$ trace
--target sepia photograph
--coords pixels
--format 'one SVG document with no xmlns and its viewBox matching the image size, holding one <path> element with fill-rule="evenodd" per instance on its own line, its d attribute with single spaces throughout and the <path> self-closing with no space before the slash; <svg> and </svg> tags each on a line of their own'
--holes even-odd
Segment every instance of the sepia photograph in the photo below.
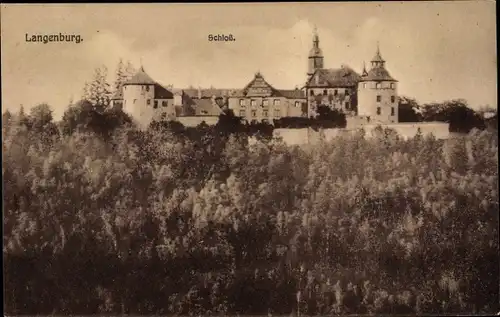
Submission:
<svg viewBox="0 0 500 317">
<path fill-rule="evenodd" d="M 500 315 L 500 288 L 496 1 L 469 1 L 190 3 L 39 4 L 0 4 L 1 64 L 4 315 L 59 316 L 331 316 Z"/>
</svg>

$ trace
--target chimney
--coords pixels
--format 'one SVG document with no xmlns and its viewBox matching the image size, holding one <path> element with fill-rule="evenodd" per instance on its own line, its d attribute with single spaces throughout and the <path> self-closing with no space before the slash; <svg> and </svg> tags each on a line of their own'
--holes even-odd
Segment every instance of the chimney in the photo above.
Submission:
<svg viewBox="0 0 500 317">
<path fill-rule="evenodd" d="M 202 97 L 201 87 L 198 87 L 198 99 L 201 99 Z"/>
</svg>

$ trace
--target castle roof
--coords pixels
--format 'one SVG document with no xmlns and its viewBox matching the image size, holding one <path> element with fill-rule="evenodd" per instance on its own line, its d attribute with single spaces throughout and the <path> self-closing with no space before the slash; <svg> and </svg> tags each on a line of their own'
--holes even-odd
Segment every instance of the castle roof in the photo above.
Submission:
<svg viewBox="0 0 500 317">
<path fill-rule="evenodd" d="M 317 69 L 308 81 L 306 86 L 311 87 L 326 87 L 337 88 L 352 87 L 356 86 L 361 79 L 361 76 L 348 66 L 344 66 L 337 69 Z"/>
<path fill-rule="evenodd" d="M 304 92 L 298 89 L 290 90 L 284 90 L 275 88 L 266 81 L 260 72 L 257 72 L 254 77 L 242 90 L 236 91 L 229 96 L 234 97 L 283 97 L 289 99 L 301 99 L 305 98 Z"/>
<path fill-rule="evenodd" d="M 367 75 L 362 77 L 360 81 L 388 81 L 397 82 L 389 73 L 384 67 L 374 67 L 369 71 Z"/>
<path fill-rule="evenodd" d="M 211 99 L 193 99 L 194 104 L 193 107 L 195 111 L 195 115 L 200 116 L 204 116 L 202 115 L 209 116 L 216 116 L 220 115 L 222 111 L 219 104 L 214 99 L 214 103 Z"/>
<path fill-rule="evenodd" d="M 124 85 L 153 85 L 157 83 L 147 74 L 142 66 L 139 70 L 134 76 L 124 83 Z"/>
</svg>

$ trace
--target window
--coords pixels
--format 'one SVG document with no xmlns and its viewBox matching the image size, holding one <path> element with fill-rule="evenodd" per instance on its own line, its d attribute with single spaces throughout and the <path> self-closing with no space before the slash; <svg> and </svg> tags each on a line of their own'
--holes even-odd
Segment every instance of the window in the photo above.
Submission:
<svg viewBox="0 0 500 317">
<path fill-rule="evenodd" d="M 379 95 L 377 95 L 377 102 L 381 102 L 381 96 Z"/>
<path fill-rule="evenodd" d="M 266 117 L 268 117 L 268 111 L 266 110 L 263 111 L 263 116 Z"/>
<path fill-rule="evenodd" d="M 252 112 L 252 117 L 256 117 L 256 112 L 254 109 Z"/>
<path fill-rule="evenodd" d="M 381 88 L 381 84 L 379 83 L 377 83 L 376 86 L 377 89 L 380 89 Z"/>
<path fill-rule="evenodd" d="M 163 107 L 167 107 L 168 105 L 167 101 L 163 101 L 162 104 Z"/>
<path fill-rule="evenodd" d="M 381 113 L 381 107 L 377 107 L 377 115 L 380 115 Z"/>
<path fill-rule="evenodd" d="M 150 88 L 149 86 L 146 86 L 146 91 L 149 92 Z"/>
<path fill-rule="evenodd" d="M 345 109 L 349 110 L 350 108 L 350 104 L 347 100 L 345 103 Z"/>
<path fill-rule="evenodd" d="M 240 110 L 239 113 L 240 116 L 243 117 L 246 115 L 245 110 Z"/>
<path fill-rule="evenodd" d="M 133 104 L 135 104 L 137 100 L 138 99 L 134 99 L 133 102 Z"/>
<path fill-rule="evenodd" d="M 161 120 L 165 120 L 166 118 L 167 113 L 166 115 L 166 113 L 162 113 L 161 116 Z"/>
<path fill-rule="evenodd" d="M 256 100 L 251 100 L 251 106 L 256 106 Z"/>
<path fill-rule="evenodd" d="M 151 100 L 149 99 L 147 99 L 147 105 L 150 105 L 151 104 Z"/>
<path fill-rule="evenodd" d="M 391 116 L 394 116 L 395 114 L 395 108 L 393 107 L 391 107 Z"/>
<path fill-rule="evenodd" d="M 323 90 L 323 95 L 327 95 L 327 90 L 325 90 L 327 89 Z"/>
<path fill-rule="evenodd" d="M 266 107 L 269 105 L 269 100 L 265 99 L 264 101 L 263 99 L 263 106 Z"/>
<path fill-rule="evenodd" d="M 239 105 L 241 106 L 245 106 L 245 104 L 244 99 L 240 99 L 239 101 Z"/>
<path fill-rule="evenodd" d="M 336 88 L 334 91 L 334 96 L 337 96 L 338 95 L 338 91 Z"/>
<path fill-rule="evenodd" d="M 207 115 L 209 113 L 205 110 L 201 110 L 201 114 L 203 115 Z"/>
<path fill-rule="evenodd" d="M 363 83 L 363 88 L 366 88 L 367 86 L 367 84 L 365 83 Z"/>
<path fill-rule="evenodd" d="M 274 116 L 276 117 L 280 117 L 280 111 L 279 110 L 275 110 L 274 112 Z"/>
<path fill-rule="evenodd" d="M 155 99 L 153 108 L 156 108 L 154 109 L 158 108 L 158 101 L 156 100 Z"/>
<path fill-rule="evenodd" d="M 391 96 L 391 103 L 394 103 L 395 101 L 395 96 Z"/>
<path fill-rule="evenodd" d="M 312 90 L 310 90 L 310 96 L 314 96 L 314 91 Z"/>
<path fill-rule="evenodd" d="M 295 102 L 295 106 L 296 108 L 300 107 L 300 102 L 298 101 Z"/>
<path fill-rule="evenodd" d="M 348 89 L 345 90 L 345 95 L 348 96 L 349 96 L 350 93 Z"/>
<path fill-rule="evenodd" d="M 395 84 L 393 83 L 390 84 L 391 89 L 395 89 Z"/>
<path fill-rule="evenodd" d="M 276 106 L 280 105 L 280 100 L 279 99 L 275 99 L 274 101 L 274 105 Z"/>
</svg>

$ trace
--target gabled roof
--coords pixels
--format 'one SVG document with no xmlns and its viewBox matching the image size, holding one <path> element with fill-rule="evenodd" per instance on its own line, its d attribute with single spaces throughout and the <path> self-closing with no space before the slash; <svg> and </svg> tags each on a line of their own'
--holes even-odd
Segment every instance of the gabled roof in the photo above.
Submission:
<svg viewBox="0 0 500 317">
<path fill-rule="evenodd" d="M 195 111 L 195 115 L 198 116 L 216 116 L 220 115 L 222 111 L 221 110 L 219 106 L 215 103 L 213 103 L 211 99 L 193 99 L 194 103 L 193 107 Z"/>
<path fill-rule="evenodd" d="M 154 86 L 154 98 L 157 99 L 173 99 L 173 93 L 165 88 L 161 85 L 157 83 L 155 83 Z"/>
<path fill-rule="evenodd" d="M 317 69 L 311 77 L 307 83 L 307 86 L 312 87 L 330 87 L 335 88 L 352 87 L 357 85 L 361 78 L 361 76 L 348 66 L 344 66 L 337 69 Z"/>
<path fill-rule="evenodd" d="M 147 74 L 142 66 L 141 67 L 137 73 L 131 78 L 124 83 L 124 85 L 146 85 L 144 84 L 152 85 L 157 83 Z"/>
</svg>

